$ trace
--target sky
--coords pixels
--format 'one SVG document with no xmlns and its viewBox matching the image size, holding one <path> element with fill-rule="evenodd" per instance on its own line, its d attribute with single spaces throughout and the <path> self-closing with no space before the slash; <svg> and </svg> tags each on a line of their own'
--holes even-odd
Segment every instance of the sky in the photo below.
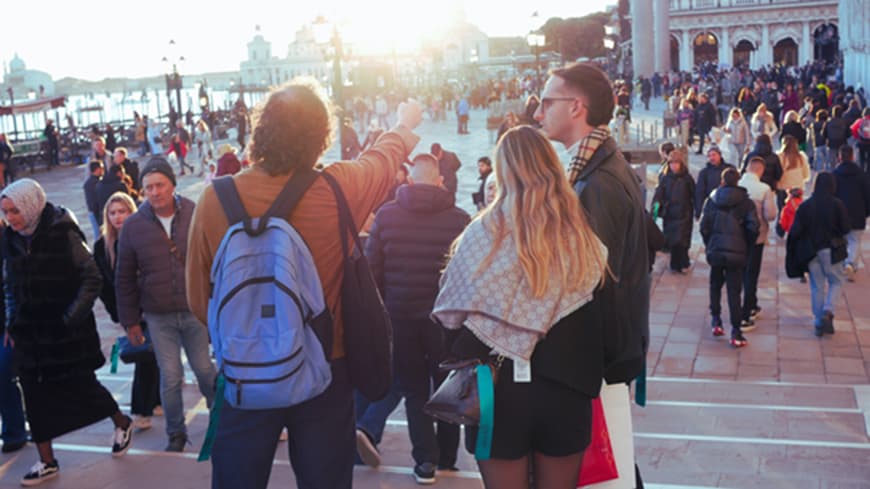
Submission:
<svg viewBox="0 0 870 489">
<path fill-rule="evenodd" d="M 460 11 L 464 11 L 465 18 L 491 37 L 525 35 L 533 25 L 532 13 L 537 10 L 540 25 L 550 17 L 576 17 L 603 10 L 617 0 L 538 0 L 531 2 L 523 0 L 297 0 L 282 2 L 259 0 L 198 2 L 179 0 L 148 0 L 142 1 L 92 0 L 76 1 L 52 0 L 35 4 L 18 0 L 3 7 L 5 23 L 0 31 L 0 57 L 7 65 L 17 52 L 28 68 L 48 72 L 56 80 L 69 76 L 95 81 L 110 77 L 138 77 L 159 75 L 166 71 L 162 58 L 184 56 L 181 74 L 236 70 L 247 55 L 246 45 L 255 35 L 255 26 L 260 26 L 262 35 L 271 42 L 273 56 L 284 57 L 297 29 L 319 15 L 338 20 L 339 29 L 348 42 L 388 51 L 388 45 L 407 50 L 417 45 L 422 34 L 443 28 Z M 176 41 L 176 54 L 170 52 L 169 39 Z"/>
</svg>

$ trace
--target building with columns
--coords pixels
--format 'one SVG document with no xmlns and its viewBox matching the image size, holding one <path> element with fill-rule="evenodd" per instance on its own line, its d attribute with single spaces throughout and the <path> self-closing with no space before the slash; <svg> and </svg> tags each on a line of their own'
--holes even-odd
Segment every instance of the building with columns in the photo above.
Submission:
<svg viewBox="0 0 870 489">
<path fill-rule="evenodd" d="M 713 62 L 726 67 L 746 63 L 752 70 L 771 64 L 801 65 L 816 59 L 832 60 L 841 55 L 845 65 L 844 74 L 847 84 L 866 81 L 870 72 L 870 26 L 870 0 L 631 0 L 633 68 L 636 76 L 648 76 L 657 71 L 679 70 L 686 71 L 703 62 Z"/>
</svg>

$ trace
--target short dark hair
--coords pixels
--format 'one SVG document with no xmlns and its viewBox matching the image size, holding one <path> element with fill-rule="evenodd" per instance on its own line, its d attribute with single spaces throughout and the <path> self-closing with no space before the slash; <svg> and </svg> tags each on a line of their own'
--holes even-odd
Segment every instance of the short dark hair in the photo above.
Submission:
<svg viewBox="0 0 870 489">
<path fill-rule="evenodd" d="M 94 160 L 89 162 L 89 171 L 92 173 L 98 169 L 103 167 L 104 166 L 102 161 L 100 160 Z"/>
<path fill-rule="evenodd" d="M 838 151 L 838 155 L 841 161 L 845 162 L 846 161 L 852 161 L 854 156 L 853 148 L 849 144 L 845 144 L 840 147 Z"/>
<path fill-rule="evenodd" d="M 442 146 L 438 142 L 434 143 L 430 146 L 430 153 L 433 154 L 439 154 L 442 150 Z"/>
<path fill-rule="evenodd" d="M 478 163 L 484 163 L 489 166 L 492 167 L 492 163 L 491 159 L 487 156 L 483 156 L 478 159 Z"/>
<path fill-rule="evenodd" d="M 255 110 L 252 138 L 250 145 L 250 159 L 272 176 L 288 174 L 299 168 L 309 169 L 313 167 L 321 155 L 331 146 L 334 135 L 335 123 L 332 112 L 332 107 L 316 80 L 303 78 L 294 80 L 273 90 L 264 103 Z"/>
<path fill-rule="evenodd" d="M 615 105 L 611 82 L 603 71 L 595 65 L 590 63 L 575 63 L 563 68 L 555 69 L 552 74 L 564 80 L 569 87 L 585 96 L 587 104 L 587 124 L 594 126 L 608 124 L 612 118 Z"/>
<path fill-rule="evenodd" d="M 772 147 L 772 141 L 769 135 L 767 134 L 760 134 L 756 137 L 755 142 L 755 144 L 765 144 L 770 147 Z"/>
<path fill-rule="evenodd" d="M 675 147 L 674 143 L 670 142 L 663 142 L 659 147 L 659 151 L 665 154 L 665 155 L 669 155 L 671 151 L 672 151 L 676 148 Z"/>
<path fill-rule="evenodd" d="M 111 165 L 110 165 L 108 169 L 108 173 L 117 175 L 121 175 L 124 169 L 120 166 L 122 165 L 113 164 Z"/>
<path fill-rule="evenodd" d="M 729 167 L 722 172 L 721 179 L 721 186 L 733 187 L 737 186 L 740 176 L 736 169 Z"/>
</svg>

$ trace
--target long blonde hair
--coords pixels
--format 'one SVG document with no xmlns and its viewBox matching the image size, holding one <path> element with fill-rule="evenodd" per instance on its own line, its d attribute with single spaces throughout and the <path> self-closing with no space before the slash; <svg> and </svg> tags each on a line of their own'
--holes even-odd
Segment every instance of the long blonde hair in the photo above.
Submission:
<svg viewBox="0 0 870 489">
<path fill-rule="evenodd" d="M 518 126 L 507 131 L 499 141 L 495 153 L 494 175 L 496 183 L 496 198 L 476 217 L 495 238 L 492 248 L 480 268 L 488 266 L 504 239 L 510 234 L 515 242 L 521 268 L 534 297 L 542 297 L 547 291 L 551 277 L 558 276 L 562 290 L 571 291 L 588 289 L 600 284 L 607 266 L 606 256 L 589 224 L 584 210 L 568 181 L 565 172 L 553 147 L 539 131 L 529 126 Z M 461 235 L 454 244 L 454 250 L 461 240 Z"/>
<path fill-rule="evenodd" d="M 122 203 L 127 207 L 131 214 L 135 213 L 137 209 L 135 201 L 127 194 L 119 191 L 110 196 L 103 209 L 103 223 L 100 229 L 101 234 L 104 239 L 105 250 L 108 257 L 109 268 L 113 269 L 115 262 L 115 243 L 119 236 L 120 230 L 114 228 L 109 221 L 109 207 L 114 203 Z"/>
<path fill-rule="evenodd" d="M 802 161 L 802 157 L 798 145 L 797 139 L 789 134 L 783 137 L 783 145 L 779 155 L 782 166 L 784 170 L 790 170 L 799 167 Z"/>
</svg>

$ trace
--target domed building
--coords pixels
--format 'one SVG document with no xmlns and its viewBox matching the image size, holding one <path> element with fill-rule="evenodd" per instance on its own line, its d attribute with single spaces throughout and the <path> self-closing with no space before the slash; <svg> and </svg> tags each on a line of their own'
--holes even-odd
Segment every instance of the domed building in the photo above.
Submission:
<svg viewBox="0 0 870 489">
<path fill-rule="evenodd" d="M 35 98 L 42 98 L 54 95 L 55 87 L 51 75 L 42 71 L 27 69 L 25 62 L 16 54 L 14 58 L 9 62 L 8 69 L 4 69 L 4 78 L 3 83 L 6 88 L 12 87 L 15 99 L 20 100 L 27 98 L 32 93 Z"/>
</svg>

